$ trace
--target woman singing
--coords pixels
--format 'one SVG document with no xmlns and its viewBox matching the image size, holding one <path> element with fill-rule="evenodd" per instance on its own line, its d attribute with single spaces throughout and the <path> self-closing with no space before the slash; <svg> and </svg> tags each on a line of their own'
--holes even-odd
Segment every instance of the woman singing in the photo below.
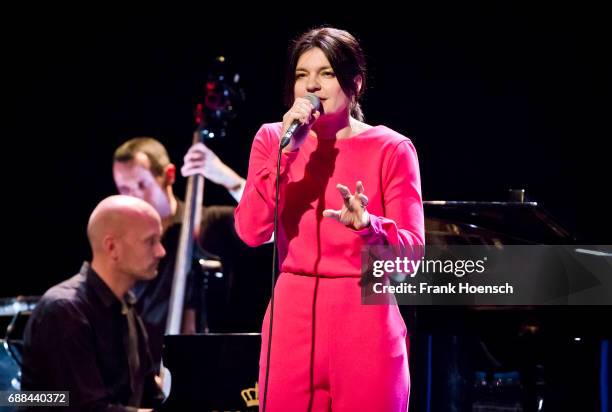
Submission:
<svg viewBox="0 0 612 412">
<path fill-rule="evenodd" d="M 290 55 L 286 94 L 289 109 L 280 123 L 264 124 L 254 138 L 244 195 L 235 213 L 237 232 L 248 245 L 257 246 L 269 240 L 273 232 L 277 158 L 281 138 L 295 120 L 301 125 L 283 150 L 280 163 L 280 197 L 277 239 L 280 273 L 276 286 L 270 365 L 267 360 L 270 313 L 269 307 L 263 322 L 259 385 L 261 406 L 269 367 L 266 411 L 406 411 L 410 387 L 405 326 L 397 305 L 365 305 L 361 303 L 362 249 L 369 246 L 387 246 L 398 253 L 424 244 L 424 224 L 417 156 L 411 140 L 384 126 L 371 126 L 364 123 L 359 101 L 365 88 L 366 72 L 364 55 L 356 39 L 348 32 L 332 28 L 319 28 L 304 33 L 294 42 Z M 316 108 L 306 94 L 314 94 L 320 101 L 320 109 Z"/>
</svg>

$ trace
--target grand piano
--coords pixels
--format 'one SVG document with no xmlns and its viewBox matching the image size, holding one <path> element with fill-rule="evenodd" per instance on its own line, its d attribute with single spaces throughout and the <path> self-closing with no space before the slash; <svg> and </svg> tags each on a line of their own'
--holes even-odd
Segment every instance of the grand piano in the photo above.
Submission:
<svg viewBox="0 0 612 412">
<path fill-rule="evenodd" d="M 411 366 L 412 386 L 410 411 L 599 411 L 608 396 L 602 376 L 604 371 L 609 370 L 609 360 L 606 356 L 608 341 L 612 336 L 612 322 L 606 321 L 612 314 L 611 301 L 605 306 L 438 306 L 400 307 L 411 335 Z M 546 210 L 534 202 L 471 202 L 440 201 L 426 203 L 426 243 L 432 245 L 572 245 L 578 242 Z M 596 253 L 587 257 L 592 262 L 608 268 L 612 278 L 612 258 Z"/>
<path fill-rule="evenodd" d="M 579 307 L 538 307 L 526 306 L 514 307 L 402 306 L 401 310 L 410 332 L 411 392 L 410 411 L 500 411 L 563 410 L 599 411 L 608 394 L 602 388 L 601 376 L 608 360 L 603 358 L 607 341 L 612 335 L 611 306 Z M 173 372 L 172 390 L 162 410 L 237 411 L 257 410 L 256 388 L 260 336 L 256 333 L 180 336 L 166 336 L 163 362 Z M 576 240 L 548 212 L 536 203 L 519 201 L 509 202 L 428 201 L 424 203 L 426 222 L 426 241 L 428 245 L 572 245 Z"/>
</svg>

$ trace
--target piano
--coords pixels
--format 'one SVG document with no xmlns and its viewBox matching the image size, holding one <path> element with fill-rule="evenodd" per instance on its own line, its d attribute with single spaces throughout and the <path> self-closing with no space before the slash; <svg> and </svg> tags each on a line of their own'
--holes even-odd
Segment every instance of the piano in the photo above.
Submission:
<svg viewBox="0 0 612 412">
<path fill-rule="evenodd" d="M 410 333 L 411 391 L 410 411 L 504 411 L 556 410 L 597 410 L 601 398 L 599 378 L 601 345 L 612 336 L 611 306 L 581 307 L 445 307 L 400 307 Z M 172 372 L 173 388 L 162 410 L 239 411 L 256 410 L 256 399 L 252 399 L 257 379 L 260 338 L 257 333 L 180 336 L 166 336 L 163 362 Z M 502 202 L 424 201 L 427 245 L 457 244 L 570 245 L 576 243 L 571 234 L 537 203 L 519 201 Z M 260 277 L 266 280 L 268 267 L 264 265 Z"/>
<path fill-rule="evenodd" d="M 604 356 L 612 331 L 612 309 L 609 301 L 607 306 L 437 306 L 400 307 L 411 335 L 411 373 L 412 381 L 410 411 L 538 411 L 599 411 L 606 393 L 602 393 L 601 371 L 608 369 L 609 361 Z M 479 202 L 433 201 L 425 203 L 426 245 L 573 245 L 577 240 L 543 208 L 535 202 Z M 591 259 L 598 264 L 608 265 L 612 272 L 612 259 L 594 255 Z"/>
<path fill-rule="evenodd" d="M 161 408 L 162 411 L 258 411 L 258 363 L 261 337 L 259 333 L 209 333 L 197 335 L 169 335 L 165 337 L 163 354 L 164 364 L 171 372 L 171 392 Z"/>
</svg>

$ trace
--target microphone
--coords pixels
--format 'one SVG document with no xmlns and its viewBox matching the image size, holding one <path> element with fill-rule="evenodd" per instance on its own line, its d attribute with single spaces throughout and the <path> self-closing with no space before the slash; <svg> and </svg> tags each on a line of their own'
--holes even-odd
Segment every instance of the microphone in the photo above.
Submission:
<svg viewBox="0 0 612 412">
<path fill-rule="evenodd" d="M 281 151 L 285 147 L 290 143 L 291 138 L 297 129 L 302 125 L 300 121 L 296 119 L 292 122 L 287 131 L 283 136 L 281 140 L 280 147 Z M 303 97 L 309 100 L 314 107 L 314 111 L 320 110 L 320 100 L 315 94 L 309 93 Z"/>
</svg>

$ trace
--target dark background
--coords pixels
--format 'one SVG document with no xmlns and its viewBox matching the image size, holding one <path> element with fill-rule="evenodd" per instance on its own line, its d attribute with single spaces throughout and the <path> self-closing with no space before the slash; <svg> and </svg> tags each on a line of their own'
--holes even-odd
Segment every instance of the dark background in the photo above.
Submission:
<svg viewBox="0 0 612 412">
<path fill-rule="evenodd" d="M 538 5 L 491 1 L 486 4 L 417 6 L 409 4 L 393 9 L 374 3 L 331 14 L 320 12 L 324 4 L 302 4 L 284 17 L 237 5 L 225 9 L 176 7 L 144 5 L 127 11 L 121 7 L 82 9 L 57 6 L 5 12 L 4 42 L 5 88 L 9 92 L 9 124 L 14 127 L 4 139 L 6 228 L 5 267 L 0 296 L 23 294 L 41 295 L 47 287 L 75 273 L 89 254 L 85 233 L 88 215 L 99 200 L 115 192 L 111 172 L 111 154 L 122 141 L 135 136 L 150 135 L 164 142 L 178 167 L 191 140 L 193 108 L 199 100 L 211 58 L 223 53 L 240 76 L 247 98 L 227 138 L 209 144 L 231 166 L 245 177 L 251 141 L 260 124 L 282 119 L 282 88 L 288 41 L 308 28 L 325 23 L 349 30 L 359 38 L 367 54 L 369 66 L 368 90 L 363 104 L 368 124 L 384 124 L 412 138 L 419 154 L 424 200 L 506 200 L 509 188 L 526 188 L 529 199 L 540 203 L 583 243 L 610 243 L 609 191 L 610 85 L 610 32 L 603 11 L 583 3 Z M 233 204 L 226 192 L 207 184 L 207 204 Z M 176 190 L 182 196 L 185 181 L 179 179 Z M 260 272 L 268 274 L 268 263 Z"/>
</svg>

